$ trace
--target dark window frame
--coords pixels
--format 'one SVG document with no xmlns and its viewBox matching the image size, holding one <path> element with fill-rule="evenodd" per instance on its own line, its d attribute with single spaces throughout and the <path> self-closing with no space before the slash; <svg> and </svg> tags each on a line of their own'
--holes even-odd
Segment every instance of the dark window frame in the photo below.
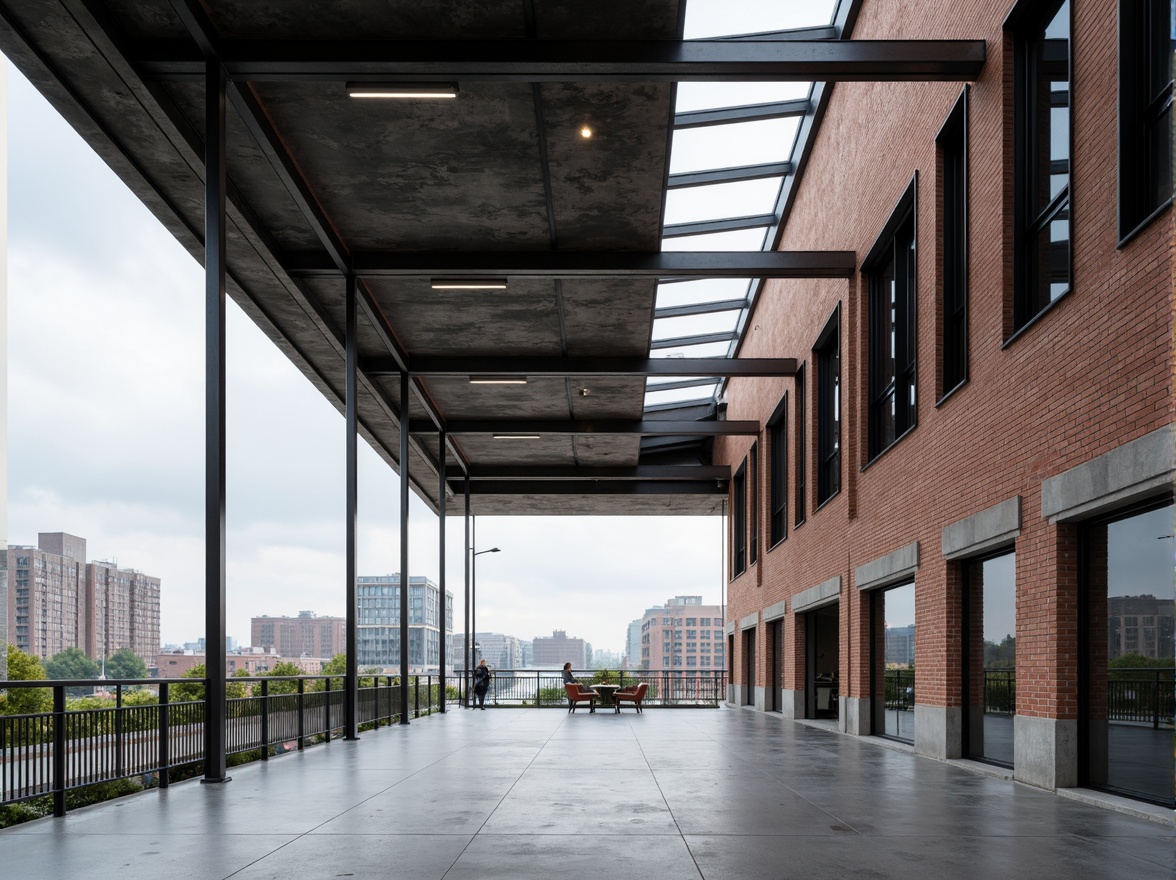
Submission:
<svg viewBox="0 0 1176 880">
<path fill-rule="evenodd" d="M 816 500 L 818 509 L 838 494 L 841 488 L 841 385 L 840 304 L 839 302 L 814 345 L 813 356 L 817 369 L 817 460 L 816 464 L 817 490 Z"/>
<path fill-rule="evenodd" d="M 867 455 L 871 462 L 917 427 L 917 274 L 918 252 L 917 221 L 917 174 L 907 187 L 862 265 L 867 278 L 868 314 L 868 370 Z"/>
<path fill-rule="evenodd" d="M 1118 230 L 1120 248 L 1151 223 L 1173 203 L 1172 158 L 1172 130 L 1173 83 L 1170 0 L 1119 0 L 1119 173 Z"/>
<path fill-rule="evenodd" d="M 748 458 L 748 485 L 749 505 L 748 528 L 748 561 L 749 565 L 756 564 L 758 557 L 759 513 L 759 478 L 758 455 L 758 441 L 752 444 Z"/>
<path fill-rule="evenodd" d="M 1014 242 L 1013 326 L 1004 346 L 1011 343 L 1067 296 L 1073 289 L 1072 244 L 1074 238 L 1071 184 L 1073 157 L 1073 5 L 1071 0 L 1055 0 L 1043 6 L 1039 0 L 1021 0 L 1006 22 L 1014 41 Z M 1032 196 L 1042 185 L 1039 160 L 1043 145 L 1039 111 L 1039 85 L 1056 80 L 1057 70 L 1049 71 L 1048 63 L 1061 64 L 1063 55 L 1045 39 L 1045 29 L 1064 8 L 1068 16 L 1064 55 L 1067 117 L 1067 156 L 1065 160 L 1065 184 L 1039 208 Z M 1046 244 L 1047 261 L 1058 263 L 1054 268 L 1065 287 L 1055 295 L 1050 289 L 1043 298 L 1036 250 Z M 1051 246 L 1049 240 L 1053 223 L 1066 222 L 1065 260 L 1056 259 L 1058 248 Z M 1047 176 L 1053 178 L 1058 160 L 1050 159 Z M 1054 106 L 1054 92 L 1049 89 L 1050 109 Z"/>
<path fill-rule="evenodd" d="M 795 462 L 796 487 L 795 504 L 796 510 L 794 528 L 801 526 L 806 521 L 807 497 L 807 432 L 806 409 L 806 373 L 805 364 L 801 363 L 797 368 L 795 390 L 796 449 Z"/>
<path fill-rule="evenodd" d="M 732 531 L 731 550 L 732 580 L 746 571 L 747 527 L 746 458 L 734 474 L 731 481 L 732 505 L 731 527 Z"/>
<path fill-rule="evenodd" d="M 942 234 L 939 267 L 940 274 L 939 319 L 939 398 L 937 405 L 966 383 L 969 377 L 968 299 L 969 295 L 969 191 L 968 116 L 969 87 L 965 86 L 936 138 L 941 170 L 938 205 Z"/>
<path fill-rule="evenodd" d="M 787 416 L 788 396 L 786 392 L 782 397 L 768 423 L 769 453 L 769 549 L 786 540 L 788 533 L 787 513 L 788 503 L 787 491 L 788 429 Z"/>
</svg>

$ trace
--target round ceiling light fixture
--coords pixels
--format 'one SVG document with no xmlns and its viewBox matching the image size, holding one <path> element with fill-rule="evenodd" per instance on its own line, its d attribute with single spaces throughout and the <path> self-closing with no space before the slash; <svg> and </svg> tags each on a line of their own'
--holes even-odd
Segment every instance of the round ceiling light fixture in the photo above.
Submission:
<svg viewBox="0 0 1176 880">
<path fill-rule="evenodd" d="M 587 125 L 581 126 L 580 133 L 581 137 L 585 139 L 589 139 L 593 136 L 593 132 L 592 128 Z"/>
</svg>

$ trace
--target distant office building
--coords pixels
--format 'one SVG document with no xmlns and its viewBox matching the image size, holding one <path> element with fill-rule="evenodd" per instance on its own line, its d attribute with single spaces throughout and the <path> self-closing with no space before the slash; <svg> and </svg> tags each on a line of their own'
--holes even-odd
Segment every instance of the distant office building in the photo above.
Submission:
<svg viewBox="0 0 1176 880">
<path fill-rule="evenodd" d="M 567 637 L 566 631 L 554 630 L 552 637 L 536 637 L 533 641 L 533 666 L 537 668 L 561 668 L 565 662 L 572 662 L 573 668 L 580 669 L 590 667 L 591 655 L 586 653 L 587 645 L 583 639 Z"/>
<path fill-rule="evenodd" d="M 619 669 L 622 662 L 622 657 L 614 652 L 602 649 L 597 649 L 592 651 L 592 661 L 591 668 L 596 669 Z"/>
<path fill-rule="evenodd" d="M 915 626 L 912 624 L 904 627 L 886 627 L 884 634 L 884 660 L 886 665 L 892 665 L 913 666 L 915 661 Z"/>
<path fill-rule="evenodd" d="M 66 533 L 40 533 L 37 547 L 14 545 L 8 550 L 12 581 L 8 609 L 8 640 L 21 650 L 44 660 L 67 648 L 76 647 L 95 660 L 106 658 L 123 648 L 128 648 L 150 665 L 159 650 L 159 611 L 160 579 L 104 561 L 86 562 L 86 540 Z"/>
<path fill-rule="evenodd" d="M 520 661 L 520 668 L 529 668 L 534 666 L 533 657 L 533 642 L 530 640 L 525 640 L 519 639 Z"/>
<path fill-rule="evenodd" d="M 378 667 L 391 671 L 400 671 L 400 616 L 401 574 L 357 577 L 358 614 L 357 659 L 361 667 Z M 409 577 L 409 672 L 438 672 L 442 631 L 440 616 L 440 588 L 425 577 Z M 453 666 L 450 634 L 453 628 L 453 595 L 447 591 L 444 630 L 447 640 L 447 666 Z"/>
<path fill-rule="evenodd" d="M 481 646 L 477 658 L 485 659 L 488 665 L 496 669 L 515 669 L 522 668 L 522 651 L 519 639 L 513 636 L 497 633 L 485 632 L 475 634 L 475 643 Z"/>
<path fill-rule="evenodd" d="M 627 625 L 624 658 L 623 664 L 625 668 L 637 669 L 641 667 L 641 639 L 643 618 L 638 618 Z"/>
<path fill-rule="evenodd" d="M 330 616 L 316 616 L 313 611 L 300 611 L 297 617 L 267 616 L 251 618 L 251 646 L 274 651 L 283 656 L 296 657 L 302 656 L 331 658 L 337 654 L 346 653 L 345 618 Z"/>
<path fill-rule="evenodd" d="M 1162 600 L 1152 595 L 1108 597 L 1108 660 L 1112 660 L 1123 654 L 1138 654 L 1151 659 L 1172 658 L 1174 649 L 1174 635 L 1176 631 L 1172 599 Z"/>
<path fill-rule="evenodd" d="M 666 601 L 664 606 L 651 608 L 646 611 L 641 622 L 641 661 L 637 668 L 655 672 L 676 672 L 685 675 L 706 671 L 723 670 L 725 665 L 722 605 L 703 605 L 701 596 L 678 596 Z"/>
</svg>

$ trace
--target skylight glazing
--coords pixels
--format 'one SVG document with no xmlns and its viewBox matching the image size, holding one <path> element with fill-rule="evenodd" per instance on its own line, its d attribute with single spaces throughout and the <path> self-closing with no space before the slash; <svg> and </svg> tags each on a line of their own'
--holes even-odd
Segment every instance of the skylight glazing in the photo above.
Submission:
<svg viewBox="0 0 1176 880">
<path fill-rule="evenodd" d="M 797 114 L 811 110 L 814 83 L 714 83 L 679 83 L 675 111 L 678 122 L 671 145 L 669 186 L 664 219 L 663 251 L 753 251 L 770 247 L 778 224 L 777 212 L 783 188 L 800 152 L 801 115 L 725 122 L 723 110 L 794 101 L 794 106 L 770 110 Z M 732 357 L 759 278 L 664 281 L 658 285 L 650 357 Z M 835 38 L 832 24 L 839 0 L 788 2 L 778 0 L 688 0 L 684 30 L 685 39 L 733 38 L 815 28 L 812 32 L 786 36 L 807 39 Z M 646 409 L 715 402 L 722 384 L 718 378 L 698 377 L 707 381 L 647 382 L 645 402 Z M 719 111 L 699 119 L 699 111 Z M 721 229 L 747 223 L 749 228 Z M 751 112 L 764 116 L 763 107 Z"/>
</svg>

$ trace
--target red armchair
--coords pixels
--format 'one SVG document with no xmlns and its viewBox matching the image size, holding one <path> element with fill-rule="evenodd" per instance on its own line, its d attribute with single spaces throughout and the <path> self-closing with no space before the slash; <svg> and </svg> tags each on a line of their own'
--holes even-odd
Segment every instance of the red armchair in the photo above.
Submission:
<svg viewBox="0 0 1176 880">
<path fill-rule="evenodd" d="M 565 683 L 565 689 L 569 702 L 569 713 L 574 713 L 576 706 L 582 703 L 588 703 L 590 706 L 590 713 L 595 713 L 595 702 L 599 695 L 595 691 L 587 690 L 581 690 L 579 685 L 574 683 Z"/>
<path fill-rule="evenodd" d="M 643 682 L 632 688 L 628 688 L 617 691 L 614 696 L 615 708 L 616 713 L 619 713 L 623 702 L 627 702 L 633 704 L 638 713 L 642 713 L 642 708 L 641 703 L 648 689 L 648 684 Z"/>
</svg>

